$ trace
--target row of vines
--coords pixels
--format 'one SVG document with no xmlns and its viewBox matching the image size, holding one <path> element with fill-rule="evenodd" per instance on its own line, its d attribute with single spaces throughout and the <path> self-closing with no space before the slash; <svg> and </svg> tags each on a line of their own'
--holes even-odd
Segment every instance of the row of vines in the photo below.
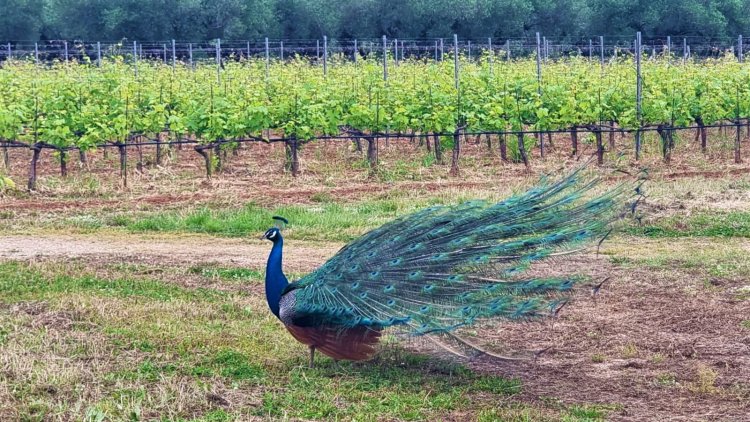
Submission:
<svg viewBox="0 0 750 422">
<path fill-rule="evenodd" d="M 750 68 L 729 56 L 715 60 L 681 63 L 662 57 L 642 61 L 643 92 L 640 116 L 636 104 L 636 69 L 632 56 L 614 59 L 605 65 L 574 57 L 545 63 L 540 77 L 535 59 L 503 60 L 486 55 L 479 60 L 464 59 L 442 61 L 406 60 L 388 64 L 386 80 L 383 63 L 366 57 L 353 62 L 333 57 L 324 74 L 320 67 L 303 58 L 279 62 L 257 60 L 225 61 L 220 68 L 208 64 L 168 66 L 158 62 L 127 63 L 122 59 L 106 60 L 99 68 L 86 62 L 40 66 L 27 61 L 7 61 L 0 70 L 0 146 L 30 148 L 33 152 L 28 188 L 34 189 L 37 159 L 44 148 L 57 151 L 63 173 L 70 150 L 79 150 L 83 160 L 86 152 L 103 147 L 119 149 L 122 173 L 126 174 L 128 146 L 155 144 L 159 162 L 162 144 L 191 144 L 204 159 L 209 177 L 217 155 L 246 141 L 286 142 L 290 171 L 297 174 L 299 147 L 316 139 L 349 139 L 366 152 L 373 168 L 377 165 L 377 140 L 383 137 L 419 137 L 439 162 L 446 147 L 453 150 L 452 170 L 456 172 L 462 133 L 498 135 L 501 157 L 528 164 L 533 146 L 543 157 L 546 145 L 542 133 L 570 132 L 572 154 L 576 154 L 578 131 L 595 134 L 598 158 L 601 163 L 606 149 L 602 138 L 606 133 L 656 131 L 662 140 L 664 159 L 668 161 L 674 144 L 673 133 L 677 128 L 696 127 L 706 149 L 706 128 L 715 125 L 737 125 L 735 160 L 740 162 L 740 128 L 750 116 Z"/>
</svg>

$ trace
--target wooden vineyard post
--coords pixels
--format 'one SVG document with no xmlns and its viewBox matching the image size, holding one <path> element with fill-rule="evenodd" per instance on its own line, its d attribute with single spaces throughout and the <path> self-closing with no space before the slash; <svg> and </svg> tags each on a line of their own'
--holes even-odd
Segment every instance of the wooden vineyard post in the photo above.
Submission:
<svg viewBox="0 0 750 422">
<path fill-rule="evenodd" d="M 155 138 L 156 146 L 156 165 L 161 167 L 162 163 L 162 138 L 161 133 L 158 133 L 156 139 Z"/>
<path fill-rule="evenodd" d="M 126 146 L 123 142 L 118 142 L 117 145 L 119 153 L 120 163 L 120 175 L 123 182 L 123 187 L 127 187 L 127 151 Z"/>
<path fill-rule="evenodd" d="M 137 54 L 137 41 L 133 41 L 133 65 L 134 75 L 137 79 L 138 75 Z M 66 48 L 66 58 L 67 56 L 67 46 Z"/>
<path fill-rule="evenodd" d="M 215 159 L 215 163 L 212 163 L 215 170 L 220 173 L 222 171 L 223 167 L 222 155 L 221 142 L 217 142 L 215 146 L 213 148 L 213 152 Z"/>
<path fill-rule="evenodd" d="M 636 161 L 640 159 L 641 141 L 642 113 L 641 105 L 642 91 L 641 64 L 641 32 L 637 32 L 635 47 L 636 75 L 636 121 L 638 125 L 635 135 L 635 157 Z"/>
<path fill-rule="evenodd" d="M 28 191 L 36 191 L 37 168 L 37 164 L 40 157 L 41 151 L 41 147 L 37 142 L 31 146 L 32 153 L 32 157 L 30 165 L 28 185 Z"/>
<path fill-rule="evenodd" d="M 87 167 L 88 167 L 89 163 L 89 160 L 87 155 L 86 154 L 86 150 L 79 148 L 78 151 L 78 157 L 81 161 L 81 165 L 82 164 Z"/>
<path fill-rule="evenodd" d="M 488 59 L 488 64 L 490 77 L 494 76 L 493 75 L 493 71 L 494 53 L 492 45 L 492 39 L 488 37 L 488 54 L 489 52 Z"/>
<path fill-rule="evenodd" d="M 293 177 L 297 177 L 299 170 L 299 164 L 298 145 L 298 141 L 296 138 L 292 138 L 289 142 L 290 142 L 291 162 L 291 166 L 290 166 Z"/>
<path fill-rule="evenodd" d="M 540 34 L 538 31 L 536 34 L 536 59 L 537 81 L 537 93 L 540 99 L 542 95 L 542 86 L 541 53 L 542 55 Z M 541 158 L 544 158 L 544 144 L 543 135 L 541 132 L 537 132 L 538 139 L 540 148 L 540 154 Z M 520 150 L 520 144 L 519 147 Z"/>
<path fill-rule="evenodd" d="M 608 133 L 609 141 L 609 147 L 610 151 L 614 151 L 616 149 L 615 138 L 615 122 L 613 121 L 609 121 L 609 135 Z"/>
<path fill-rule="evenodd" d="M 499 146 L 501 159 L 504 163 L 508 161 L 507 154 L 507 133 L 503 132 L 503 133 L 499 135 Z"/>
<path fill-rule="evenodd" d="M 451 169 L 449 174 L 452 176 L 457 176 L 459 173 L 460 144 L 460 138 L 461 128 L 457 128 L 453 134 L 453 147 L 452 154 Z"/>
<path fill-rule="evenodd" d="M 686 38 L 683 38 L 683 59 L 682 61 L 684 65 L 687 60 L 688 56 L 688 51 L 687 42 Z"/>
<path fill-rule="evenodd" d="M 571 157 L 575 157 L 577 155 L 578 149 L 578 130 L 577 126 L 573 125 L 570 132 L 571 144 L 572 151 L 571 153 Z"/>
<path fill-rule="evenodd" d="M 458 39 L 457 34 L 454 34 L 454 84 L 457 91 L 459 90 L 459 62 Z"/>
<path fill-rule="evenodd" d="M 519 131 L 517 134 L 518 148 L 519 154 L 522 161 L 527 169 L 529 168 L 529 163 L 524 141 L 524 135 L 523 131 Z"/>
<path fill-rule="evenodd" d="M 67 152 L 65 149 L 61 148 L 57 151 L 59 152 L 60 164 L 61 177 L 67 177 Z"/>
<path fill-rule="evenodd" d="M 455 129 L 453 136 L 453 145 L 451 167 L 449 174 L 456 177 L 459 173 L 460 144 L 461 132 L 462 128 L 459 127 Z M 453 37 L 454 45 L 454 85 L 457 93 L 458 101 L 458 106 L 457 108 L 459 115 L 460 120 L 461 107 L 461 103 L 460 99 L 461 93 L 460 87 L 459 60 L 458 37 L 455 33 Z"/>
<path fill-rule="evenodd" d="M 371 170 L 374 171 L 377 169 L 378 155 L 377 141 L 377 137 L 372 134 L 366 138 L 368 143 L 367 153 L 367 157 L 370 165 Z"/>
<path fill-rule="evenodd" d="M 397 68 L 399 65 L 399 43 L 397 38 L 395 38 L 394 41 L 394 64 Z"/>
<path fill-rule="evenodd" d="M 735 124 L 736 126 L 736 135 L 734 149 L 734 163 L 738 164 L 742 163 L 741 152 L 741 125 L 739 117 L 738 117 Z"/>
<path fill-rule="evenodd" d="M 323 68 L 324 76 L 327 76 L 328 55 L 327 37 L 328 36 L 323 36 L 323 41 L 324 45 L 323 50 Z"/>
<path fill-rule="evenodd" d="M 385 35 L 382 36 L 383 59 L 383 81 L 387 81 L 388 77 L 387 58 L 387 39 Z"/>
<path fill-rule="evenodd" d="M 220 85 L 221 83 L 221 40 L 219 37 L 216 41 L 216 49 L 215 54 L 216 54 L 217 76 L 217 81 Z"/>
<path fill-rule="evenodd" d="M 597 151 L 597 163 L 600 167 L 604 162 L 604 149 L 602 135 L 602 130 L 601 126 L 596 125 L 591 127 L 591 129 L 594 133 L 596 141 Z"/>
<path fill-rule="evenodd" d="M 439 165 L 443 163 L 442 155 L 442 151 L 440 141 L 440 136 L 437 134 L 433 134 L 433 138 L 435 157 L 436 161 Z"/>
<path fill-rule="evenodd" d="M 267 81 L 269 77 L 270 57 L 269 41 L 268 37 L 265 37 L 265 77 Z M 324 75 L 325 73 L 325 65 L 324 67 Z"/>
</svg>

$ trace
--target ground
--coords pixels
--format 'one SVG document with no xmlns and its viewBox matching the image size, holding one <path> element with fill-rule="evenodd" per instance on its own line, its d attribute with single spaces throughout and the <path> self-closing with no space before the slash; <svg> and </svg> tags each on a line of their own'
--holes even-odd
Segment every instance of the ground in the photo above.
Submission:
<svg viewBox="0 0 750 422">
<path fill-rule="evenodd" d="M 91 159 L 91 168 L 75 168 L 68 178 L 55 177 L 51 157 L 47 157 L 38 193 L 9 192 L 0 202 L 0 420 L 202 420 L 207 421 L 285 419 L 340 420 L 750 420 L 750 186 L 749 166 L 728 164 L 729 151 L 717 147 L 707 159 L 696 153 L 688 138 L 669 167 L 652 155 L 639 164 L 628 161 L 623 166 L 631 172 L 647 165 L 651 175 L 641 223 L 628 222 L 602 244 L 602 248 L 552 262 L 534 271 L 580 273 L 594 282 L 605 281 L 598 293 L 582 288 L 554 319 L 517 323 L 494 321 L 463 331 L 462 336 L 494 352 L 519 358 L 505 361 L 485 356 L 455 357 L 431 341 L 388 338 L 374 362 L 336 363 L 321 356 L 315 369 L 306 368 L 306 348 L 295 343 L 265 307 L 262 283 L 265 259 L 270 245 L 258 239 L 276 212 L 293 220 L 286 233 L 285 270 L 292 278 L 316 268 L 350 239 L 396 216 L 436 203 L 452 203 L 471 198 L 498 200 L 535 182 L 539 173 L 580 163 L 565 156 L 562 139 L 556 139 L 558 154 L 534 162 L 529 173 L 518 164 L 502 164 L 483 144 L 466 146 L 461 176 L 447 177 L 448 167 L 430 163 L 407 142 L 383 150 L 381 174 L 369 175 L 357 153 L 338 144 L 303 149 L 303 173 L 298 179 L 282 174 L 283 150 L 265 145 L 242 150 L 239 157 L 230 157 L 224 173 L 207 182 L 202 179 L 197 154 L 183 150 L 167 165 L 132 174 L 125 189 L 101 159 Z M 14 150 L 10 177 L 22 182 L 26 157 Z M 611 171 L 616 158 L 610 153 L 607 168 L 600 171 L 608 187 L 623 179 Z"/>
</svg>

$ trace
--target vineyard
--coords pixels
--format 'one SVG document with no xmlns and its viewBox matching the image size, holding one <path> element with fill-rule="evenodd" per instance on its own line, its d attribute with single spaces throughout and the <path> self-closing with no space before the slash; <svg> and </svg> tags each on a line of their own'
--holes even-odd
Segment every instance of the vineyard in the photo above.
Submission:
<svg viewBox="0 0 750 422">
<path fill-rule="evenodd" d="M 570 45 L 527 37 L 492 46 L 490 39 L 459 42 L 383 40 L 264 43 L 228 42 L 16 43 L 0 56 L 0 420 L 165 421 L 222 422 L 252 420 L 383 420 L 516 421 L 747 420 L 750 408 L 750 172 L 745 154 L 750 144 L 750 71 L 741 42 L 648 43 L 631 48 L 631 38 Z M 567 226 L 589 222 L 589 206 L 573 205 L 581 199 L 624 186 L 630 175 L 649 173 L 626 218 L 589 245 L 560 248 L 543 261 L 518 265 L 532 278 L 575 277 L 581 283 L 543 319 L 488 319 L 455 332 L 478 347 L 465 356 L 463 345 L 384 332 L 377 354 L 365 362 L 337 361 L 318 353 L 311 369 L 309 348 L 293 339 L 270 308 L 265 287 L 271 243 L 258 239 L 280 215 L 290 221 L 284 229 L 284 277 L 296 281 L 321 268 L 349 242 L 416 211 L 423 221 L 389 237 L 405 239 L 432 220 L 431 207 L 455 207 L 418 247 L 449 238 L 440 231 L 454 226 L 477 235 L 449 240 L 469 252 L 482 247 L 481 237 L 500 228 L 511 237 L 523 224 L 540 233 L 563 221 L 558 233 L 533 242 L 521 236 L 507 242 L 523 251 L 531 242 L 554 247 L 562 236 L 584 234 Z M 555 199 L 556 204 L 513 202 L 545 176 L 557 177 L 580 168 L 593 182 L 574 198 L 535 192 L 534 197 Z M 409 262 L 404 298 L 421 305 L 425 299 L 410 292 L 433 291 L 434 285 L 421 285 L 422 261 L 406 255 L 388 263 Z M 480 200 L 503 214 L 500 224 L 475 213 Z M 372 288 L 375 271 L 350 286 L 378 293 L 394 287 Z M 388 245 L 353 251 L 374 264 Z M 587 213 L 562 218 L 557 204 Z M 459 252 L 423 255 L 437 261 Z M 500 272 L 488 266 L 486 278 Z"/>
<path fill-rule="evenodd" d="M 131 60 L 127 55 L 105 59 L 56 60 L 49 66 L 26 60 L 7 60 L 0 70 L 0 140 L 8 167 L 10 147 L 31 150 L 28 189 L 35 190 L 38 159 L 45 150 L 53 152 L 64 177 L 72 151 L 79 151 L 82 162 L 97 148 L 118 151 L 121 175 L 126 181 L 129 151 L 153 148 L 157 166 L 168 149 L 190 146 L 203 158 L 207 177 L 220 170 L 228 155 L 247 142 L 285 143 L 287 168 L 295 176 L 300 170 L 300 155 L 308 142 L 334 140 L 350 143 L 366 156 L 372 171 L 377 170 L 380 142 L 415 142 L 439 164 L 450 159 L 452 175 L 458 173 L 463 141 L 485 139 L 491 151 L 506 161 L 528 165 L 537 157 L 544 158 L 555 133 L 558 151 L 561 135 L 569 139 L 569 155 L 583 154 L 580 144 L 591 145 L 601 165 L 612 154 L 639 160 L 647 134 L 652 134 L 665 161 L 669 161 L 682 132 L 684 142 L 691 142 L 695 133 L 696 148 L 707 151 L 709 128 L 723 128 L 725 136 L 733 138 L 734 161 L 740 163 L 744 126 L 750 127 L 750 68 L 729 53 L 722 57 L 698 61 L 679 59 L 667 53 L 638 56 L 622 54 L 601 63 L 583 55 L 540 61 L 536 57 L 507 59 L 502 51 L 471 56 L 457 50 L 443 60 L 389 56 L 385 62 L 376 55 L 348 57 L 337 54 L 322 62 L 298 55 L 279 61 L 252 57 L 233 60 L 218 58 L 217 63 L 146 60 Z M 615 136 L 633 135 L 628 148 L 615 150 Z"/>
</svg>

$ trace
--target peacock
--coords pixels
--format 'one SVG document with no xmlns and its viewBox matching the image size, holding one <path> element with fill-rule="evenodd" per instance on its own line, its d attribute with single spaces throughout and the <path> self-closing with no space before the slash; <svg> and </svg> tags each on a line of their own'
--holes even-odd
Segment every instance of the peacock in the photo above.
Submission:
<svg viewBox="0 0 750 422">
<path fill-rule="evenodd" d="M 283 226 L 289 222 L 282 217 L 273 217 L 278 223 L 262 236 L 273 243 L 266 267 L 265 292 L 269 308 L 297 341 L 309 346 L 312 368 L 316 349 L 336 360 L 365 360 L 372 357 L 384 330 L 394 327 L 409 335 L 451 334 L 454 330 L 487 318 L 526 320 L 555 314 L 566 302 L 580 277 L 538 277 L 525 275 L 533 262 L 579 251 L 597 239 L 604 241 L 614 222 L 628 213 L 633 213 L 641 195 L 642 178 L 631 179 L 603 192 L 597 189 L 601 178 L 588 176 L 584 166 L 558 179 L 546 175 L 531 189 L 497 203 L 475 200 L 452 206 L 433 206 L 397 219 L 367 233 L 342 248 L 318 269 L 290 284 L 282 271 Z"/>
</svg>

